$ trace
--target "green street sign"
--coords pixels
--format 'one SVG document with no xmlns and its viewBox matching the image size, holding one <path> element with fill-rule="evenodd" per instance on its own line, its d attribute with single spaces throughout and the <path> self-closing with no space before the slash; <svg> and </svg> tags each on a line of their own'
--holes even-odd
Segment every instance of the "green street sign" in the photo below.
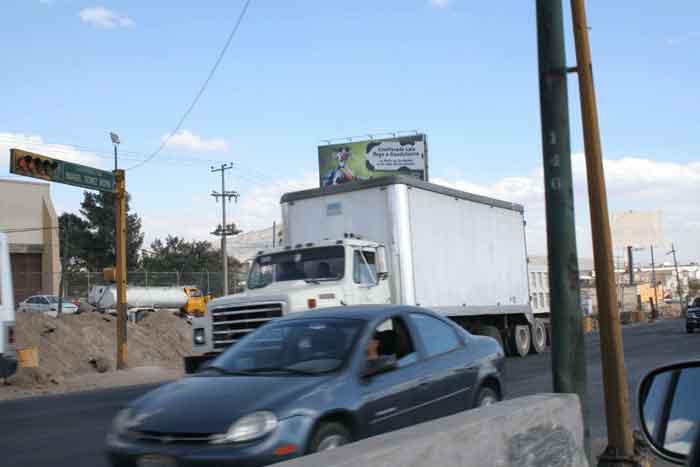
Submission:
<svg viewBox="0 0 700 467">
<path fill-rule="evenodd" d="M 66 184 L 100 191 L 115 192 L 115 179 L 112 172 L 102 170 L 53 158 L 19 149 L 12 148 L 10 152 L 10 172 L 19 175 L 37 178 L 43 180 Z"/>
</svg>

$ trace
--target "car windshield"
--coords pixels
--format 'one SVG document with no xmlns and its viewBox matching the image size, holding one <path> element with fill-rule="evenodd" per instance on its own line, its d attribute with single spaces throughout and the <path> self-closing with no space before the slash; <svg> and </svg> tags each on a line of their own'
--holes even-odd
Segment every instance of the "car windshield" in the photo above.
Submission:
<svg viewBox="0 0 700 467">
<path fill-rule="evenodd" d="M 284 374 L 318 374 L 333 371 L 341 367 L 348 358 L 365 321 L 356 319 L 325 318 L 288 321 L 263 327 L 245 338 L 213 361 L 210 367 L 230 373 L 237 374 L 273 375 Z"/>
<path fill-rule="evenodd" d="M 274 282 L 278 282 L 298 280 L 305 280 L 311 282 L 337 280 L 342 278 L 344 273 L 344 248 L 340 245 L 330 247 L 322 247 L 258 256 L 251 266 L 248 283 L 248 288 L 252 289 L 264 287 Z"/>
</svg>

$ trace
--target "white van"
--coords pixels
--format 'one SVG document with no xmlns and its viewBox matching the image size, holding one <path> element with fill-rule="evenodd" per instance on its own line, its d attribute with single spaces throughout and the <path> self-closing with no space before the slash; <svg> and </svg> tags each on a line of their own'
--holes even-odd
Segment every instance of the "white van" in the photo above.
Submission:
<svg viewBox="0 0 700 467">
<path fill-rule="evenodd" d="M 15 325 L 15 313 L 13 297 L 12 276 L 10 264 L 9 246 L 8 237 L 4 234 L 0 233 L 0 378 L 6 378 L 14 374 L 17 371 Z"/>
</svg>

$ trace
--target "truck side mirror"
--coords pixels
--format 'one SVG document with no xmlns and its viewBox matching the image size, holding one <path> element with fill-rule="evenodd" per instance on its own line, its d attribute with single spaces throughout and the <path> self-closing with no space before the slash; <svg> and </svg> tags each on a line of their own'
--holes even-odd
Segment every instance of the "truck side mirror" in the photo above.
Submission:
<svg viewBox="0 0 700 467">
<path fill-rule="evenodd" d="M 376 260 L 377 274 L 379 279 L 385 278 L 388 274 L 386 248 L 385 246 L 378 246 L 376 252 Z"/>
</svg>

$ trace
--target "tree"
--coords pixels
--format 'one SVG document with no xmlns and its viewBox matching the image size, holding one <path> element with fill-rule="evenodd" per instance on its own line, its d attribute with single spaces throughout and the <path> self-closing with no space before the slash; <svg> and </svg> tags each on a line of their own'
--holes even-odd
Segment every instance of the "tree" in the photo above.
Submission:
<svg viewBox="0 0 700 467">
<path fill-rule="evenodd" d="M 177 236 L 168 235 L 164 241 L 157 238 L 151 243 L 150 248 L 143 256 L 142 263 L 143 269 L 150 271 L 158 271 L 162 272 L 171 271 L 186 272 L 209 271 L 221 271 L 221 261 L 220 250 L 215 249 L 209 241 L 187 241 Z M 240 263 L 233 258 L 229 258 L 229 272 L 237 271 L 240 267 Z"/>
<path fill-rule="evenodd" d="M 67 249 L 67 264 L 72 267 L 90 270 L 98 270 L 115 265 L 115 231 L 114 194 L 103 192 L 92 193 L 85 191 L 80 213 L 83 217 L 70 213 L 65 213 L 60 216 L 59 223 L 62 247 Z M 143 234 L 141 230 L 141 219 L 136 213 L 127 214 L 127 268 L 132 270 L 138 267 L 139 251 L 143 243 Z M 127 194 L 127 213 L 129 213 L 129 206 L 130 196 Z"/>
<path fill-rule="evenodd" d="M 115 197 L 113 193 L 103 192 L 84 192 L 84 199 L 81 205 L 80 213 L 87 219 L 92 235 L 92 247 L 89 251 L 88 263 L 90 267 L 98 269 L 115 265 L 115 214 L 114 209 Z M 127 269 L 132 270 L 138 267 L 139 251 L 143 243 L 143 234 L 141 230 L 142 223 L 140 217 L 136 213 L 129 214 L 131 197 L 128 193 L 126 202 L 127 210 L 127 239 L 126 243 Z"/>
</svg>

